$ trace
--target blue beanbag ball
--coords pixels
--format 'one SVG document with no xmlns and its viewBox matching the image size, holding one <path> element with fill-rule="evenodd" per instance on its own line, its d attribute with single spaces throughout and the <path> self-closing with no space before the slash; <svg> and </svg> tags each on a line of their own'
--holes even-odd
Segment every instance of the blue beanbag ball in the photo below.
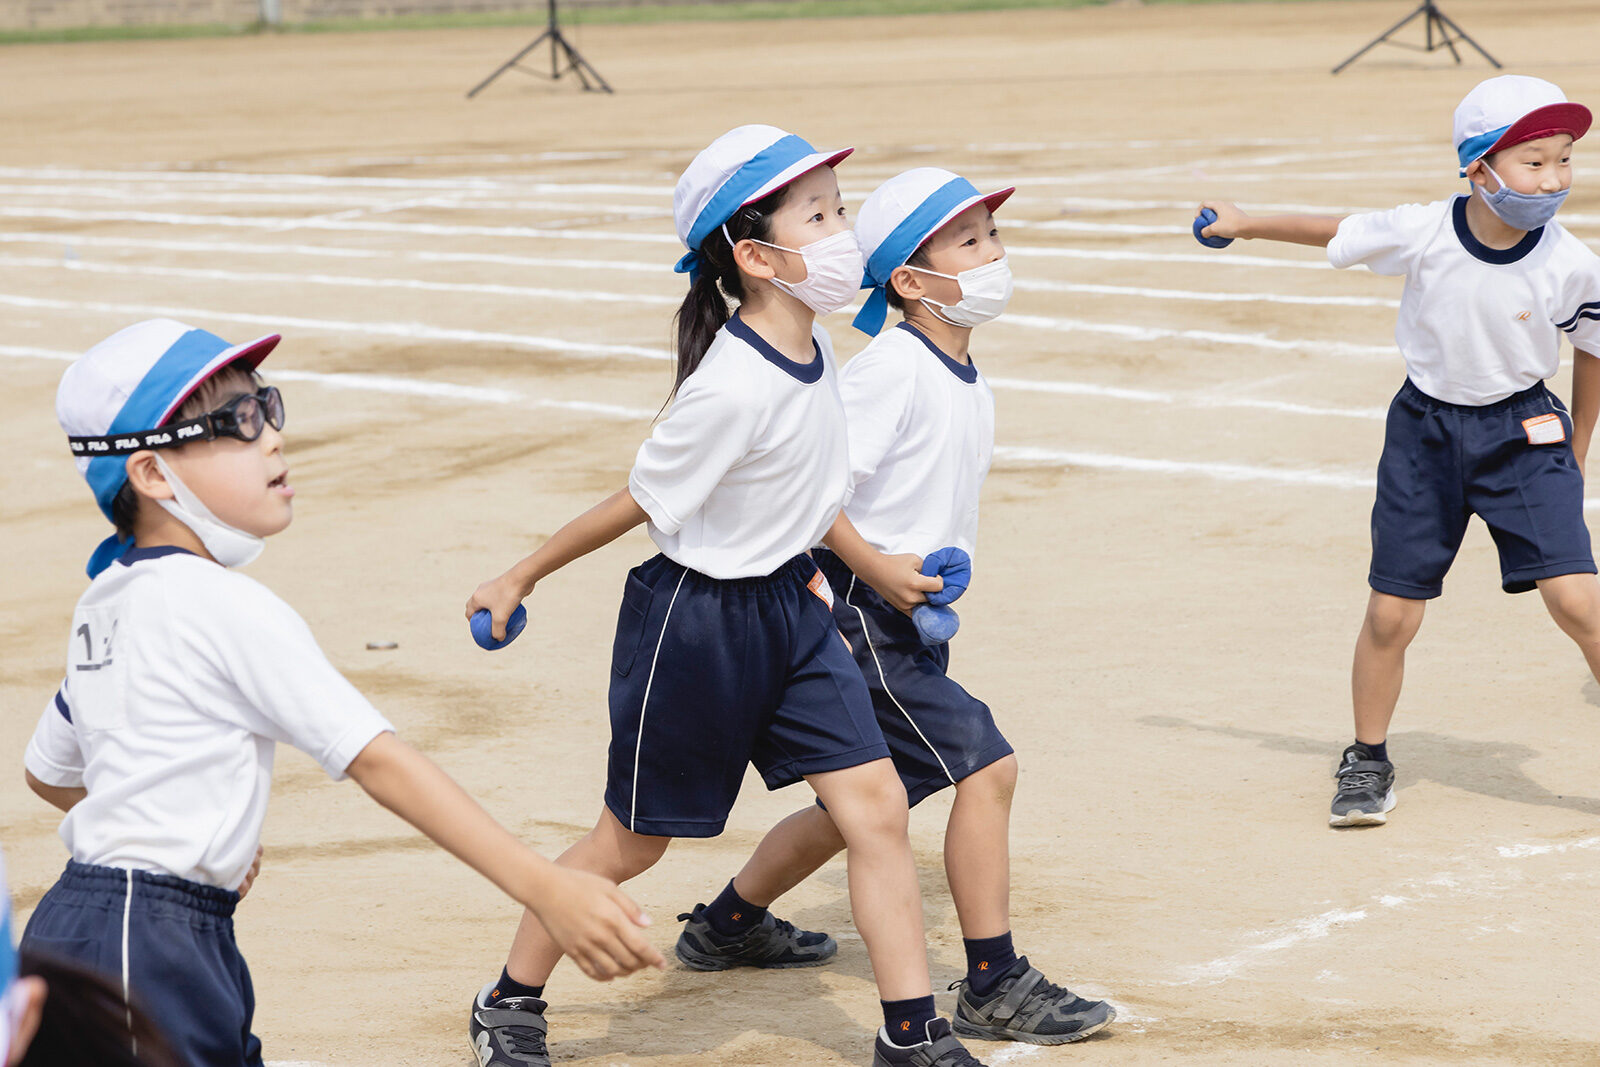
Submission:
<svg viewBox="0 0 1600 1067">
<path fill-rule="evenodd" d="M 1217 216 L 1213 210 L 1204 208 L 1194 221 L 1193 228 L 1193 233 L 1196 239 L 1204 246 L 1215 249 L 1225 248 L 1232 243 L 1234 239 L 1214 236 L 1206 236 L 1202 234 L 1202 230 L 1216 221 Z"/>
<path fill-rule="evenodd" d="M 492 636 L 492 614 L 486 609 L 481 609 L 474 613 L 470 620 L 470 629 L 475 642 L 484 649 L 492 651 L 500 649 L 512 642 L 525 628 L 527 620 L 527 613 L 524 606 L 519 604 L 507 620 L 504 640 L 496 641 Z"/>
<path fill-rule="evenodd" d="M 960 597 L 966 590 L 970 582 L 972 566 L 970 556 L 958 547 L 946 547 L 937 550 L 924 558 L 922 573 L 927 576 L 941 576 L 945 582 L 942 590 L 926 594 L 928 603 L 937 607 L 947 605 Z"/>
<path fill-rule="evenodd" d="M 947 642 L 957 633 L 959 626 L 959 618 L 956 612 L 948 606 L 923 604 L 915 608 L 912 613 L 912 621 L 924 645 L 935 646 Z"/>
</svg>

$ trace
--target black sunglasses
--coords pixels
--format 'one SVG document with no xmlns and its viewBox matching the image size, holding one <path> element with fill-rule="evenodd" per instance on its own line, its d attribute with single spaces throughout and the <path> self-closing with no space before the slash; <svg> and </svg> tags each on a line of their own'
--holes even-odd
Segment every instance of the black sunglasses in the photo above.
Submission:
<svg viewBox="0 0 1600 1067">
<path fill-rule="evenodd" d="M 74 455 L 99 456 L 128 455 L 141 450 L 175 447 L 194 442 L 230 436 L 248 442 L 258 440 L 268 424 L 280 431 L 285 424 L 285 410 L 280 391 L 274 386 L 266 386 L 256 392 L 239 396 L 212 411 L 179 423 L 171 423 L 153 430 L 103 436 L 70 436 L 69 443 Z"/>
</svg>

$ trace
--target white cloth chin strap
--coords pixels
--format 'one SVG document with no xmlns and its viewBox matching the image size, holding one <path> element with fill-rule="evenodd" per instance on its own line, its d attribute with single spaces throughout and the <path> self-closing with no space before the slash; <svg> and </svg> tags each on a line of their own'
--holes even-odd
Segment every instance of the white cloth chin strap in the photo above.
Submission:
<svg viewBox="0 0 1600 1067">
<path fill-rule="evenodd" d="M 159 500 L 160 506 L 198 536 L 209 554 L 224 567 L 244 566 L 255 560 L 264 549 L 265 539 L 222 523 L 177 476 L 156 451 L 156 463 L 174 492 L 175 500 Z"/>
</svg>

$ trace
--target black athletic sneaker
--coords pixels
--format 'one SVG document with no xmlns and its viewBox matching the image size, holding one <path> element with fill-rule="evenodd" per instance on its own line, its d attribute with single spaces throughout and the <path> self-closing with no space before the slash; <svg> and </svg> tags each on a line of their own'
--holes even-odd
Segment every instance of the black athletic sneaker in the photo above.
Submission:
<svg viewBox="0 0 1600 1067">
<path fill-rule="evenodd" d="M 704 917 L 705 904 L 697 904 L 693 912 L 678 914 L 678 920 L 687 923 L 675 945 L 675 953 L 681 962 L 690 968 L 703 971 L 720 971 L 743 966 L 778 969 L 801 968 L 822 965 L 837 954 L 837 941 L 823 933 L 799 930 L 789 922 L 777 919 L 769 912 L 757 923 L 742 934 L 726 937 L 718 933 Z"/>
<path fill-rule="evenodd" d="M 1023 957 L 1012 966 L 986 998 L 976 997 L 965 978 L 949 988 L 959 990 L 954 1015 L 954 1029 L 957 1034 L 989 1040 L 1009 1040 L 1044 1045 L 1064 1044 L 1078 1041 L 1104 1028 L 1116 1017 L 1115 1009 L 1104 1001 L 1090 1001 L 1050 982 Z"/>
<path fill-rule="evenodd" d="M 1393 787 L 1395 774 L 1392 762 L 1372 759 L 1370 751 L 1360 744 L 1353 744 L 1344 750 L 1336 774 L 1338 786 L 1331 808 L 1329 825 L 1335 827 L 1383 825 L 1389 812 L 1397 805 Z"/>
<path fill-rule="evenodd" d="M 546 1044 L 547 1024 L 544 1015 L 546 1001 L 531 997 L 506 997 L 489 1006 L 488 999 L 495 987 L 493 981 L 483 988 L 473 1002 L 469 1024 L 469 1039 L 479 1067 L 550 1067 L 551 1063 Z"/>
<path fill-rule="evenodd" d="M 969 1053 L 951 1031 L 950 1022 L 937 1017 L 926 1025 L 926 1042 L 909 1047 L 898 1046 L 889 1040 L 885 1031 L 880 1029 L 875 1045 L 873 1067 L 986 1067 L 983 1063 Z"/>
</svg>

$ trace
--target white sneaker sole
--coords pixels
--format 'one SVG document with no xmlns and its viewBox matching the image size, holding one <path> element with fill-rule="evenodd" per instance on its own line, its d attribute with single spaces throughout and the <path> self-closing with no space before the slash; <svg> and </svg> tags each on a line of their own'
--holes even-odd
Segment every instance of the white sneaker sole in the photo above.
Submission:
<svg viewBox="0 0 1600 1067">
<path fill-rule="evenodd" d="M 1386 795 L 1380 809 L 1376 811 L 1352 811 L 1342 815 L 1330 814 L 1329 827 L 1348 827 L 1382 825 L 1387 822 L 1387 813 L 1393 810 L 1398 802 L 1392 787 Z"/>
</svg>

